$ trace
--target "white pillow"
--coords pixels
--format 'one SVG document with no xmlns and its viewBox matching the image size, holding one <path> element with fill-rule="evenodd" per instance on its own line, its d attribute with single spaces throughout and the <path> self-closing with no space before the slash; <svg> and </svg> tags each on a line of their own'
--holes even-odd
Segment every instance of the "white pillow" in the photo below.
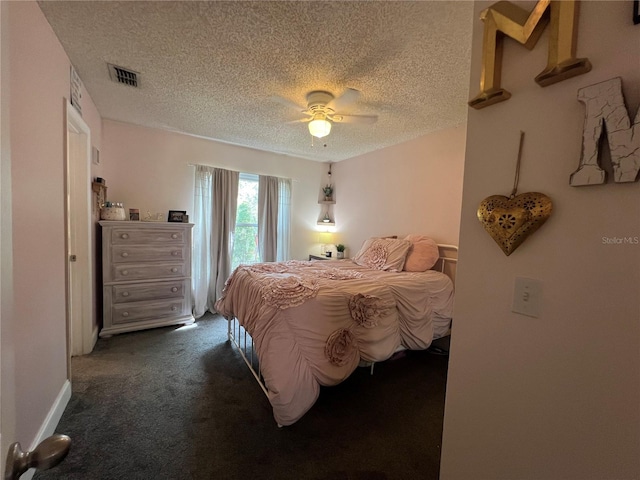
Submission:
<svg viewBox="0 0 640 480">
<path fill-rule="evenodd" d="M 411 246 L 411 242 L 402 239 L 384 238 L 373 237 L 366 240 L 360 250 L 352 260 L 359 265 L 374 269 L 391 271 L 395 272 L 402 271 L 407 253 Z"/>
</svg>

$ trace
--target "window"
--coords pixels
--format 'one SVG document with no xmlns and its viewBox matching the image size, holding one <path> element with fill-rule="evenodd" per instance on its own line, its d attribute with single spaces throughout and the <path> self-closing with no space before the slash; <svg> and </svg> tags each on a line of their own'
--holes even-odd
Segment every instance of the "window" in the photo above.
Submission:
<svg viewBox="0 0 640 480">
<path fill-rule="evenodd" d="M 258 233 L 258 175 L 241 173 L 238 188 L 238 200 L 236 218 L 236 227 L 234 237 L 232 260 L 232 270 L 241 264 L 259 263 Z"/>
</svg>

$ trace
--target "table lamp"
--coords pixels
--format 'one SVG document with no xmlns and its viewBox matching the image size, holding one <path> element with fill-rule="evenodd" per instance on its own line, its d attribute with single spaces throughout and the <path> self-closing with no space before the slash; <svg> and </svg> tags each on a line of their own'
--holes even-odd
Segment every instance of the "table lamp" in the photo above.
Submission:
<svg viewBox="0 0 640 480">
<path fill-rule="evenodd" d="M 327 249 L 328 246 L 333 244 L 333 234 L 329 232 L 321 232 L 319 235 L 319 241 L 321 244 L 321 253 L 326 255 Z"/>
</svg>

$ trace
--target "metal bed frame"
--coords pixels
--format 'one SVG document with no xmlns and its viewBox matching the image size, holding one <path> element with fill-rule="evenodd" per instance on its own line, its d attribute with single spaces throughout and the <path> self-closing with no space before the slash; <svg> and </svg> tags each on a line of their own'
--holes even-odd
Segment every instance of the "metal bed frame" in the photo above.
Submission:
<svg viewBox="0 0 640 480">
<path fill-rule="evenodd" d="M 268 397 L 268 392 L 262 376 L 257 355 L 255 351 L 252 338 L 240 324 L 235 316 L 234 318 L 228 319 L 228 339 L 237 349 L 241 356 L 260 386 L 266 396 Z"/>
<path fill-rule="evenodd" d="M 228 319 L 228 340 L 234 345 L 253 375 L 265 395 L 268 397 L 268 391 L 266 386 L 260 369 L 259 360 L 255 351 L 252 336 L 239 324 L 237 318 Z M 438 260 L 432 269 L 439 271 L 449 276 L 455 284 L 455 276 L 457 264 L 457 259 L 458 247 L 454 245 L 442 244 L 438 244 L 440 255 Z M 373 376 L 375 361 L 361 366 L 370 366 L 370 372 Z"/>
</svg>

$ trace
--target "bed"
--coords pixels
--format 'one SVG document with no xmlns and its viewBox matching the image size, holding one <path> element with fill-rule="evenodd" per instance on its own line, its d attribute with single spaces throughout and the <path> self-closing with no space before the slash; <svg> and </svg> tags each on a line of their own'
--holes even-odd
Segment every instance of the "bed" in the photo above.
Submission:
<svg viewBox="0 0 640 480">
<path fill-rule="evenodd" d="M 426 262 L 415 262 L 418 242 L 405 239 L 370 238 L 352 260 L 312 261 L 290 261 L 239 266 L 227 280 L 222 296 L 216 303 L 216 310 L 229 321 L 229 340 L 236 346 L 269 400 L 278 426 L 292 425 L 314 405 L 322 386 L 336 385 L 346 379 L 357 367 L 383 361 L 403 349 L 418 350 L 428 348 L 433 340 L 449 334 L 453 307 L 453 278 L 457 253 L 455 246 L 437 244 L 429 239 L 431 252 Z"/>
</svg>

